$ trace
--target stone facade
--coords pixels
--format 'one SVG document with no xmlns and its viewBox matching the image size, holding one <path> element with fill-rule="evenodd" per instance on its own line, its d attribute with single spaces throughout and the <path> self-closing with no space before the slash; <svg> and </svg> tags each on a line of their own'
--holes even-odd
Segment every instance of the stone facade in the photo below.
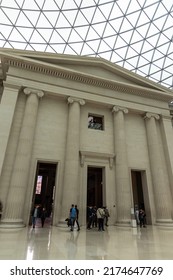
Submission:
<svg viewBox="0 0 173 280">
<path fill-rule="evenodd" d="M 86 222 L 88 167 L 102 168 L 102 203 L 108 207 L 111 214 L 110 219 L 110 225 L 130 226 L 132 210 L 136 202 L 134 192 L 138 193 L 138 182 L 134 188 L 132 177 L 136 174 L 140 174 L 141 190 L 149 225 L 173 225 L 173 133 L 169 105 L 173 98 L 172 91 L 128 71 L 105 60 L 92 58 L 5 49 L 0 49 L 1 64 L 0 69 L 0 171 L 0 199 L 3 204 L 3 211 L 0 226 L 9 228 L 22 227 L 29 223 L 35 188 L 38 163 L 55 164 L 56 168 L 52 223 L 55 227 L 63 225 L 71 204 L 77 204 L 80 210 L 80 224 L 85 226 Z M 89 128 L 89 119 L 92 115 L 101 121 L 101 129 Z"/>
</svg>

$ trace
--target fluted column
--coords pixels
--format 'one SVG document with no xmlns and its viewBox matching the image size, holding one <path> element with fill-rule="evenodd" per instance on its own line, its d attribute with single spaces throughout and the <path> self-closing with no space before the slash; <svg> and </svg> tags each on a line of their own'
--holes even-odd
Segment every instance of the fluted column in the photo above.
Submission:
<svg viewBox="0 0 173 280">
<path fill-rule="evenodd" d="M 160 147 L 157 131 L 157 127 L 156 122 L 159 121 L 160 117 L 159 115 L 150 113 L 146 113 L 145 117 L 144 118 L 146 122 L 146 128 L 148 144 L 149 155 L 151 170 L 153 185 L 154 197 L 156 212 L 156 223 L 159 224 L 163 224 L 167 223 L 172 225 L 172 220 L 171 213 L 172 209 L 171 204 L 171 193 L 170 188 L 168 184 L 168 180 L 164 180 L 166 175 L 164 173 L 162 164 L 163 164 L 161 156 Z"/>
<path fill-rule="evenodd" d="M 19 139 L 13 170 L 10 183 L 9 191 L 5 207 L 5 209 L 0 226 L 1 227 L 6 227 L 10 228 L 19 227 L 24 227 L 23 218 L 23 212 L 26 192 L 30 162 L 32 150 L 34 136 L 37 117 L 39 98 L 43 96 L 43 92 L 35 90 L 36 89 L 25 88 L 24 93 L 28 96 L 26 101 L 26 105 L 21 129 Z"/>
<path fill-rule="evenodd" d="M 117 205 L 117 224 L 123 225 L 127 225 L 127 226 L 131 224 L 130 216 L 131 210 L 131 199 L 130 184 L 129 179 L 128 160 L 127 156 L 126 139 L 125 131 L 124 114 L 128 114 L 128 109 L 116 106 L 114 106 L 112 112 L 113 112 L 114 122 L 114 141 L 116 160 L 115 172 L 116 174 L 116 183 Z"/>
<path fill-rule="evenodd" d="M 66 149 L 65 164 L 64 177 L 64 181 L 62 199 L 62 209 L 60 225 L 68 215 L 69 206 L 70 207 L 72 203 L 74 204 L 78 204 L 79 194 L 79 155 L 80 133 L 80 106 L 85 104 L 84 100 L 71 97 L 69 97 L 68 100 L 69 106 L 68 125 L 67 130 Z"/>
</svg>

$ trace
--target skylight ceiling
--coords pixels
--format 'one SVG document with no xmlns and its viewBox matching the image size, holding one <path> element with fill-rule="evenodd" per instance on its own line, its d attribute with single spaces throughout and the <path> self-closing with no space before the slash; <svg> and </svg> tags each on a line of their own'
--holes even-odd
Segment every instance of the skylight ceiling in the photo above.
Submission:
<svg viewBox="0 0 173 280">
<path fill-rule="evenodd" d="M 119 65 L 138 74 L 148 78 L 169 88 L 173 88 L 173 0 L 119 0 L 115 1 L 103 0 L 0 0 L 0 47 L 5 48 L 11 48 L 27 50 L 49 52 L 97 57 L 101 57 Z"/>
</svg>

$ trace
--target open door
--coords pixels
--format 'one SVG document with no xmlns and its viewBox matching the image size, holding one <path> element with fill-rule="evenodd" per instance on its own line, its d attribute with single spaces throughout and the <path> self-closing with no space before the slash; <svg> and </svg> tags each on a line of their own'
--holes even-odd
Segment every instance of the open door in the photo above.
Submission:
<svg viewBox="0 0 173 280">
<path fill-rule="evenodd" d="M 46 218 L 47 225 L 52 225 L 53 208 L 55 189 L 55 180 L 56 176 L 57 164 L 54 163 L 38 162 L 36 171 L 35 184 L 33 195 L 32 204 L 31 209 L 33 209 L 34 205 L 39 205 L 41 209 L 42 208 L 45 207 L 47 212 L 47 220 Z"/>
</svg>

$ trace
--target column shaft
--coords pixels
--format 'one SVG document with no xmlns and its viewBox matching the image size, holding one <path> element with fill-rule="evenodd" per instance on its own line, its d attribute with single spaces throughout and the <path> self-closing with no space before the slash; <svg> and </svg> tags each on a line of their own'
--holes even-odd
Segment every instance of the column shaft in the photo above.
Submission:
<svg viewBox="0 0 173 280">
<path fill-rule="evenodd" d="M 125 128 L 124 117 L 124 113 L 128 113 L 128 109 L 121 108 L 114 106 L 113 110 L 114 114 L 114 135 L 116 162 L 115 170 L 116 176 L 116 183 L 117 205 L 117 223 L 120 224 L 126 225 L 130 225 L 131 221 L 130 219 L 131 207 L 131 198 L 130 185 L 129 178 L 128 161 L 127 156 L 126 141 Z"/>
<path fill-rule="evenodd" d="M 1 174 L 2 168 L 4 160 L 6 150 L 9 138 L 10 132 L 14 114 L 15 109 L 18 96 L 19 88 L 20 87 L 10 87 L 4 83 L 4 88 L 2 97 L 1 101 L 0 112 L 0 156 L 0 176 Z"/>
<path fill-rule="evenodd" d="M 78 202 L 79 196 L 79 155 L 80 133 L 80 105 L 84 105 L 86 103 L 82 100 L 76 99 L 70 97 L 68 100 L 69 104 L 69 109 L 68 124 L 67 131 L 66 150 L 65 163 L 64 178 L 64 182 L 62 198 L 62 214 L 61 221 L 65 221 L 64 220 L 68 214 L 68 211 L 72 203 L 75 204 L 79 203 Z"/>
<path fill-rule="evenodd" d="M 23 211 L 28 178 L 28 174 L 29 170 L 31 156 L 32 152 L 32 148 L 36 124 L 38 107 L 38 100 L 37 91 L 29 89 L 24 89 L 25 93 L 29 95 L 27 99 L 23 121 L 20 134 L 19 139 L 12 175 L 10 183 L 9 194 L 8 192 L 7 202 L 5 206 L 5 209 L 1 223 L 1 227 L 20 227 L 24 226 L 23 219 Z"/>
<path fill-rule="evenodd" d="M 172 212 L 171 205 L 171 200 L 170 202 L 171 196 L 170 188 L 168 185 L 168 181 L 164 179 L 166 175 L 164 173 L 162 164 L 163 164 L 161 156 L 160 147 L 157 130 L 156 122 L 160 117 L 157 115 L 147 113 L 145 117 L 146 123 L 146 129 L 148 142 L 148 146 L 150 162 L 152 178 L 153 184 L 154 198 L 156 210 L 156 223 L 172 223 L 171 210 Z"/>
</svg>

